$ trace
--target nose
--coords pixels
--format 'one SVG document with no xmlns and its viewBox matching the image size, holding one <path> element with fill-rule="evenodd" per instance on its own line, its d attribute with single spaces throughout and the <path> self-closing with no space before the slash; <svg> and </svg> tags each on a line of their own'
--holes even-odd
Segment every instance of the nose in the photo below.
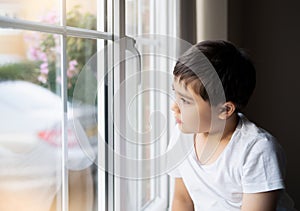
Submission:
<svg viewBox="0 0 300 211">
<path fill-rule="evenodd" d="M 180 109 L 177 103 L 175 102 L 174 102 L 171 107 L 171 110 L 176 113 L 179 114 L 180 113 Z"/>
</svg>

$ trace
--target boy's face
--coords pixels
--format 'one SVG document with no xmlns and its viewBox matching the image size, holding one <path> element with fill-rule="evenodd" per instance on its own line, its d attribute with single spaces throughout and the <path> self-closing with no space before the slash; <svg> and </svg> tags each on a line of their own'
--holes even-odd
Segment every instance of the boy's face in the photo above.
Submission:
<svg viewBox="0 0 300 211">
<path fill-rule="evenodd" d="M 184 133 L 204 133 L 209 132 L 210 128 L 211 120 L 211 106 L 208 102 L 203 100 L 203 99 L 200 95 L 195 93 L 190 85 L 185 87 L 183 82 L 179 82 L 179 80 L 175 77 L 173 81 L 173 88 L 175 92 L 175 96 L 176 100 L 172 107 L 177 124 L 178 123 L 180 130 Z"/>
</svg>

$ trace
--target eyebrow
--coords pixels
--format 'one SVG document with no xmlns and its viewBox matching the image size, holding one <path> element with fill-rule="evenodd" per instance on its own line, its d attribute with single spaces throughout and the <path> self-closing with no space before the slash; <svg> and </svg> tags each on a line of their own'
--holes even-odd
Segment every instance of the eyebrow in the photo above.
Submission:
<svg viewBox="0 0 300 211">
<path fill-rule="evenodd" d="M 195 100 L 193 98 L 186 95 L 176 90 L 175 89 L 173 83 L 172 85 L 172 89 L 176 91 L 179 95 L 190 100 Z"/>
</svg>

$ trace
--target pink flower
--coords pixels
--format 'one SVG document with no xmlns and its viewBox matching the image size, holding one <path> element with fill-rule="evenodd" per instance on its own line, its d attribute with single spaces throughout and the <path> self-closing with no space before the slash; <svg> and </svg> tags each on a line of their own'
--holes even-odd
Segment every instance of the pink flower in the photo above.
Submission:
<svg viewBox="0 0 300 211">
<path fill-rule="evenodd" d="M 49 71 L 48 67 L 48 63 L 45 62 L 41 64 L 40 67 L 40 72 L 43 74 L 47 75 Z"/>
<path fill-rule="evenodd" d="M 43 75 L 39 75 L 37 79 L 39 79 L 37 80 L 44 84 L 48 83 L 47 82 L 47 78 Z"/>
<path fill-rule="evenodd" d="M 75 60 L 71 60 L 69 63 L 69 65 L 74 65 L 75 66 L 79 63 Z"/>
<path fill-rule="evenodd" d="M 48 63 L 44 62 L 46 63 L 42 63 L 40 66 L 41 70 L 42 69 L 48 68 Z"/>
<path fill-rule="evenodd" d="M 69 67 L 67 71 L 67 76 L 68 78 L 72 78 L 76 72 L 76 67 L 78 64 L 79 63 L 75 60 L 71 60 L 69 63 Z"/>
<path fill-rule="evenodd" d="M 38 60 L 38 49 L 34 47 L 29 47 L 28 55 L 27 55 L 30 60 Z"/>
<path fill-rule="evenodd" d="M 69 70 L 67 70 L 67 76 L 68 78 L 72 78 L 74 76 L 74 72 Z"/>
<path fill-rule="evenodd" d="M 71 71 L 75 71 L 76 69 L 76 67 L 78 63 L 76 60 L 71 60 L 69 63 L 69 70 Z"/>
<path fill-rule="evenodd" d="M 41 60 L 45 62 L 47 62 L 48 59 L 46 53 L 39 51 L 37 51 L 38 54 L 37 55 L 39 60 Z"/>
</svg>

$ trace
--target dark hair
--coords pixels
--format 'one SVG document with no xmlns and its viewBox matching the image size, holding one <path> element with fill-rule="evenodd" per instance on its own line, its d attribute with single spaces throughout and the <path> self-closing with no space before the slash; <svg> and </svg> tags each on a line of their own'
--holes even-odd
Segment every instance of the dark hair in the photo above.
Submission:
<svg viewBox="0 0 300 211">
<path fill-rule="evenodd" d="M 224 91 L 226 101 L 232 101 L 236 106 L 236 110 L 238 111 L 246 106 L 250 97 L 254 90 L 256 82 L 256 72 L 253 64 L 246 53 L 240 49 L 236 48 L 232 43 L 225 41 L 218 40 L 216 41 L 203 41 L 193 46 L 180 57 L 177 62 L 174 69 L 173 74 L 179 81 L 183 81 L 185 85 L 191 84 L 193 81 L 193 90 L 201 96 L 204 100 L 209 102 L 214 105 L 221 102 L 212 102 L 208 95 L 207 89 L 212 89 L 211 93 L 218 94 L 218 85 L 212 78 L 207 69 L 203 65 L 204 59 L 208 59 L 209 63 L 213 66 L 221 82 L 221 85 Z M 212 72 L 212 67 L 209 72 Z"/>
</svg>

